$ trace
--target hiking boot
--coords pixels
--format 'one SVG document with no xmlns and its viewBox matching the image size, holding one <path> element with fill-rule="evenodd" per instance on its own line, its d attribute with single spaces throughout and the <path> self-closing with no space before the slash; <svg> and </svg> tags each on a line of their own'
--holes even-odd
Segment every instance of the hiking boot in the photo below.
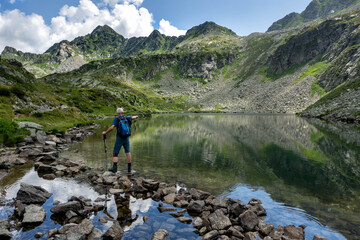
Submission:
<svg viewBox="0 0 360 240">
<path fill-rule="evenodd" d="M 113 165 L 112 167 L 107 170 L 114 173 L 118 172 L 117 171 L 117 166 Z"/>
</svg>

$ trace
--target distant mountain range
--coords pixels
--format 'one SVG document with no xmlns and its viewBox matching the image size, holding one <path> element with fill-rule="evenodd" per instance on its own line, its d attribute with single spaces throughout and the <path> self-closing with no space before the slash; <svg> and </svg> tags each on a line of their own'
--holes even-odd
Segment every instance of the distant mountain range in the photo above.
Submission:
<svg viewBox="0 0 360 240">
<path fill-rule="evenodd" d="M 116 102 L 121 102 L 134 111 L 139 110 L 146 112 L 199 111 L 275 113 L 300 113 L 304 116 L 351 122 L 360 122 L 360 30 L 360 12 L 357 1 L 313 0 L 302 14 L 292 14 L 274 23 L 267 33 L 255 33 L 245 37 L 238 36 L 231 30 L 211 22 L 207 22 L 189 29 L 185 35 L 178 37 L 166 36 L 155 30 L 147 37 L 142 37 L 126 39 L 108 26 L 99 26 L 88 35 L 79 37 L 70 42 L 64 41 L 55 44 L 43 54 L 23 53 L 7 46 L 1 54 L 0 85 L 9 90 L 13 84 L 25 88 L 25 93 L 30 94 L 33 85 L 48 86 L 38 89 L 36 95 L 52 96 L 51 104 L 44 99 L 40 105 L 34 104 L 37 100 L 29 96 L 29 100 L 22 102 L 16 98 L 16 94 L 10 94 L 8 109 L 19 112 L 26 117 L 38 111 L 50 111 L 55 105 L 75 108 L 86 114 L 105 113 L 116 106 Z M 110 103 L 102 101 L 95 93 L 102 94 L 109 99 L 114 98 Z M 24 68 L 37 77 L 28 82 L 25 77 L 30 75 Z M 9 59 L 15 59 L 22 63 L 21 68 L 18 62 Z"/>
<path fill-rule="evenodd" d="M 320 20 L 329 17 L 348 12 L 353 11 L 360 8 L 360 0 L 313 0 L 301 14 L 293 12 L 287 15 L 283 18 L 277 21 L 270 26 L 268 30 L 269 31 L 281 30 L 299 26 L 305 23 L 308 23 L 315 20 Z"/>
</svg>

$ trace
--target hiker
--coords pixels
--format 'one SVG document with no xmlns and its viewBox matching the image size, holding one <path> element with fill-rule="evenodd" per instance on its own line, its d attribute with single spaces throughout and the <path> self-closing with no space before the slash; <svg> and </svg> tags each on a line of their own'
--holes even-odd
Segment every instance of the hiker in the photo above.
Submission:
<svg viewBox="0 0 360 240">
<path fill-rule="evenodd" d="M 105 131 L 101 134 L 105 135 L 111 131 L 116 127 L 117 129 L 117 135 L 113 151 L 113 166 L 110 168 L 108 170 L 116 174 L 117 170 L 118 155 L 122 145 L 124 148 L 128 164 L 128 173 L 131 173 L 131 163 L 130 142 L 129 144 L 130 129 L 132 122 L 133 119 L 137 119 L 139 117 L 137 116 L 131 116 L 133 117 L 127 116 L 125 118 L 123 108 L 117 108 L 117 112 L 116 110 L 117 115 L 114 119 L 112 125 Z"/>
</svg>

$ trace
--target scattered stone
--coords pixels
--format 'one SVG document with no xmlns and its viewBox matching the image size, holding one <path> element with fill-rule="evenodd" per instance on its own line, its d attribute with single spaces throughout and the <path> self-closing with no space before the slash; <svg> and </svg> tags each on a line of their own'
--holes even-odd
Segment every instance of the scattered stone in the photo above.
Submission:
<svg viewBox="0 0 360 240">
<path fill-rule="evenodd" d="M 298 228 L 293 225 L 289 225 L 289 226 L 284 227 L 284 235 L 289 238 L 292 239 L 296 240 L 300 240 L 305 239 L 305 234 L 304 229 L 300 227 Z"/>
<path fill-rule="evenodd" d="M 46 213 L 43 207 L 32 204 L 30 205 L 25 207 L 25 211 L 24 216 L 22 223 L 25 224 L 36 224 L 41 223 L 44 221 L 46 214 Z"/>
<path fill-rule="evenodd" d="M 316 234 L 313 238 L 313 240 L 330 240 L 318 234 Z"/>
<path fill-rule="evenodd" d="M 200 214 L 202 210 L 202 209 L 205 205 L 205 201 L 201 200 L 195 200 L 197 201 L 192 200 L 189 204 L 187 208 L 188 212 L 191 213 L 196 213 Z"/>
<path fill-rule="evenodd" d="M 199 229 L 204 226 L 203 221 L 200 217 L 195 217 L 192 224 L 195 228 Z"/>
<path fill-rule="evenodd" d="M 46 201 L 52 194 L 47 191 L 41 187 L 39 186 L 35 186 L 29 185 L 25 183 L 21 183 L 19 191 L 17 193 L 17 197 L 15 198 L 25 204 L 44 204 Z"/>
<path fill-rule="evenodd" d="M 102 236 L 103 233 L 102 232 L 100 229 L 94 228 L 90 235 L 89 234 L 88 239 L 96 240 L 100 240 Z"/>
<path fill-rule="evenodd" d="M 154 181 L 150 179 L 143 179 L 142 183 L 144 187 L 151 191 L 157 191 L 157 190 L 159 187 L 159 182 Z"/>
<path fill-rule="evenodd" d="M 274 228 L 273 224 L 269 224 L 261 228 L 260 229 L 259 231 L 262 235 L 267 236 L 272 232 Z"/>
<path fill-rule="evenodd" d="M 53 205 L 57 205 L 61 203 L 59 202 L 61 201 L 57 200 L 53 202 Z"/>
<path fill-rule="evenodd" d="M 183 223 L 187 224 L 191 224 L 192 223 L 192 219 L 187 217 L 181 216 L 182 217 L 178 217 L 177 220 Z"/>
<path fill-rule="evenodd" d="M 162 212 L 177 211 L 177 209 L 175 208 L 159 207 L 158 208 L 159 212 L 161 212 L 162 214 Z"/>
<path fill-rule="evenodd" d="M 42 176 L 44 179 L 49 180 L 54 180 L 56 178 L 55 174 L 46 174 Z"/>
<path fill-rule="evenodd" d="M 173 203 L 175 199 L 176 195 L 175 193 L 171 193 L 167 195 L 164 197 L 164 202 L 168 204 L 173 204 Z"/>
<path fill-rule="evenodd" d="M 49 230 L 49 231 L 47 235 L 47 238 L 49 238 L 53 236 L 58 233 L 58 229 L 53 229 Z"/>
<path fill-rule="evenodd" d="M 221 209 L 217 209 L 216 211 L 209 216 L 209 220 L 211 224 L 212 229 L 217 230 L 222 230 L 226 229 L 232 225 L 231 221 L 230 220 L 224 213 Z"/>
<path fill-rule="evenodd" d="M 259 220 L 257 216 L 253 211 L 249 210 L 248 210 L 244 212 L 244 213 L 239 216 L 241 225 L 246 231 L 251 231 L 258 225 L 259 221 Z"/>
<path fill-rule="evenodd" d="M 102 235 L 103 240 L 120 240 L 122 237 L 124 233 L 123 230 L 120 225 L 118 221 L 115 221 L 111 227 Z"/>
<path fill-rule="evenodd" d="M 80 202 L 76 201 L 70 201 L 66 203 L 62 203 L 50 209 L 51 212 L 55 214 L 65 214 L 68 210 L 76 211 L 80 210 L 82 208 Z"/>
<path fill-rule="evenodd" d="M 92 232 L 94 228 L 94 226 L 91 220 L 89 219 L 84 219 L 81 223 L 69 229 L 66 233 L 66 237 L 68 240 L 73 239 L 86 239 L 88 235 L 90 235 Z"/>
<path fill-rule="evenodd" d="M 203 236 L 203 240 L 211 240 L 215 239 L 219 236 L 219 232 L 215 230 L 209 232 Z"/>
<path fill-rule="evenodd" d="M 43 237 L 44 233 L 45 232 L 37 232 L 34 236 L 35 238 L 39 238 Z"/>
<path fill-rule="evenodd" d="M 12 234 L 9 230 L 10 228 L 10 224 L 8 219 L 0 219 L 0 239 L 2 239 L 7 240 L 12 238 Z"/>
<path fill-rule="evenodd" d="M 159 229 L 159 230 L 152 234 L 151 240 L 163 240 L 170 234 L 165 230 L 163 229 Z"/>
<path fill-rule="evenodd" d="M 150 218 L 146 216 L 144 216 L 143 219 L 144 222 L 148 221 L 149 219 L 150 221 Z"/>
</svg>

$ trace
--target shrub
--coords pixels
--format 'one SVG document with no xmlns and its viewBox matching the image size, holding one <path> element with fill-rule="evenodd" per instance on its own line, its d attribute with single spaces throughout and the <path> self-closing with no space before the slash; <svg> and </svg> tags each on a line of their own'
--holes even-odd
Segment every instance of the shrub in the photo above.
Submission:
<svg viewBox="0 0 360 240">
<path fill-rule="evenodd" d="M 4 96 L 9 97 L 11 93 L 12 92 L 8 91 L 10 90 L 4 87 L 0 87 L 0 96 Z"/>
<path fill-rule="evenodd" d="M 10 90 L 11 92 L 21 99 L 23 99 L 24 98 L 26 93 L 25 92 L 23 88 L 19 86 L 15 85 L 16 86 L 12 86 Z"/>
<path fill-rule="evenodd" d="M 37 112 L 33 113 L 33 116 L 39 118 L 41 118 L 43 115 L 44 114 L 40 112 Z"/>
<path fill-rule="evenodd" d="M 29 134 L 29 133 L 30 132 L 25 129 L 20 129 L 16 123 L 12 121 L 9 121 L 4 119 L 0 119 L 0 145 L 4 144 L 4 145 L 8 146 L 12 146 L 17 143 L 23 140 L 25 136 Z"/>
</svg>

